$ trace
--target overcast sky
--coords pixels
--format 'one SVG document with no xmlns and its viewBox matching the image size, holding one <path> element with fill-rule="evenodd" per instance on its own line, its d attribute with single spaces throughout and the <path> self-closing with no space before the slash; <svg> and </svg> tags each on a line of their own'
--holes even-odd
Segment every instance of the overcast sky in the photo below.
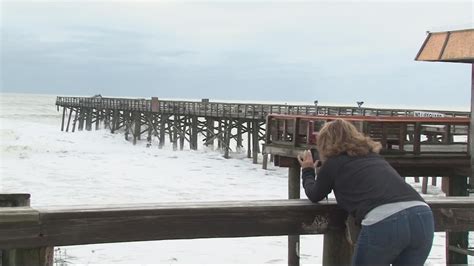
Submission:
<svg viewBox="0 0 474 266">
<path fill-rule="evenodd" d="M 414 59 L 426 36 L 426 31 L 440 31 L 473 27 L 473 5 L 471 1 L 420 2 L 314 1 L 308 2 L 278 1 L 61 1 L 1 1 L 1 91 L 55 94 L 60 95 L 94 95 L 145 97 L 240 100 L 261 100 L 287 102 L 295 101 L 312 103 L 316 98 L 321 103 L 354 103 L 361 99 L 369 105 L 451 106 L 469 110 L 471 65 L 465 64 L 415 62 Z"/>
</svg>

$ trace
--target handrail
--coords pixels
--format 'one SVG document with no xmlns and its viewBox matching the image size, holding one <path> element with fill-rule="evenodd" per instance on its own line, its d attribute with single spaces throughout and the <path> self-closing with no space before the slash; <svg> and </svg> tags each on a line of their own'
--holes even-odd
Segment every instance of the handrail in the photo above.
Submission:
<svg viewBox="0 0 474 266">
<path fill-rule="evenodd" d="M 186 203 L 169 203 L 134 205 L 69 206 L 59 207 L 16 207 L 0 208 L 0 248 L 4 249 L 119 242 L 154 240 L 208 238 L 288 235 L 295 234 L 323 234 L 331 230 L 344 229 L 345 214 L 336 204 L 334 200 L 314 204 L 307 200 L 265 200 L 263 201 L 237 201 Z M 464 197 L 450 197 L 448 198 L 426 199 L 434 214 L 436 231 L 474 231 L 474 198 Z"/>
<path fill-rule="evenodd" d="M 342 106 L 327 106 L 305 105 L 269 104 L 247 103 L 204 102 L 190 101 L 164 100 L 159 99 L 159 113 L 175 114 L 173 113 L 183 114 L 221 116 L 225 115 L 240 118 L 251 118 L 264 119 L 266 115 L 271 114 L 310 115 L 352 115 L 377 116 L 381 115 L 398 116 L 414 116 L 415 111 L 438 113 L 452 117 L 469 117 L 469 112 L 431 110 L 421 109 L 393 109 L 365 108 Z M 56 105 L 61 106 L 87 107 L 91 108 L 112 109 L 118 109 L 151 112 L 151 100 L 147 99 L 117 98 L 98 97 L 94 98 L 90 97 L 66 97 L 58 96 L 56 100 Z"/>
</svg>

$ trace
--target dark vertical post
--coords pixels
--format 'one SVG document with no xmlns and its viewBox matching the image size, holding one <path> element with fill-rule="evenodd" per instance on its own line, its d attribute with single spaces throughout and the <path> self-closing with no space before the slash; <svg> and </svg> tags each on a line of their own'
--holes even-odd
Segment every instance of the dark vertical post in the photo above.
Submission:
<svg viewBox="0 0 474 266">
<path fill-rule="evenodd" d="M 353 253 L 353 248 L 348 241 L 346 232 L 343 230 L 329 230 L 324 234 L 323 251 L 323 265 L 351 265 L 351 260 Z M 347 221 L 350 222 L 351 218 Z"/>
<path fill-rule="evenodd" d="M 471 114 L 470 118 L 471 118 L 469 130 L 470 146 L 471 164 L 471 175 L 469 178 L 469 184 L 472 186 L 474 182 L 474 153 L 474 63 L 472 63 L 471 66 Z"/>
<path fill-rule="evenodd" d="M 230 120 L 227 120 L 224 124 L 224 158 L 228 159 L 229 158 L 230 140 L 232 124 Z"/>
<path fill-rule="evenodd" d="M 252 141 L 251 134 L 251 123 L 249 120 L 247 123 L 247 158 L 252 158 L 251 139 Z"/>
<path fill-rule="evenodd" d="M 139 140 L 141 140 L 141 130 L 142 122 L 142 118 L 141 114 L 142 115 L 141 111 L 136 111 L 136 123 L 135 128 L 138 141 Z"/>
<path fill-rule="evenodd" d="M 428 178 L 429 177 L 426 176 L 422 177 L 422 194 L 427 194 Z"/>
<path fill-rule="evenodd" d="M 72 132 L 75 132 L 76 124 L 78 120 L 78 108 L 76 108 L 75 113 L 75 117 L 73 123 Z"/>
<path fill-rule="evenodd" d="M 167 121 L 166 115 L 162 114 L 160 116 L 160 131 L 159 144 L 159 148 L 163 148 L 163 147 L 165 143 L 165 127 L 166 119 Z"/>
<path fill-rule="evenodd" d="M 86 125 L 86 129 L 87 131 L 91 131 L 92 127 L 92 108 L 87 108 Z"/>
<path fill-rule="evenodd" d="M 181 120 L 181 119 L 179 120 L 183 122 L 182 123 L 182 127 L 179 127 L 183 130 L 181 130 L 180 141 L 180 150 L 183 150 L 184 148 L 184 144 L 186 132 L 186 119 L 184 118 Z"/>
<path fill-rule="evenodd" d="M 114 133 L 115 132 L 118 118 L 118 112 L 117 110 L 113 110 L 112 124 L 111 129 L 111 133 Z"/>
<path fill-rule="evenodd" d="M 415 122 L 414 137 L 413 147 L 414 153 L 415 155 L 419 155 L 421 151 L 421 125 L 418 121 L 416 124 Z"/>
<path fill-rule="evenodd" d="M 223 124 L 222 120 L 219 120 L 218 124 L 217 135 L 218 136 L 219 136 L 217 140 L 218 144 L 217 142 L 218 149 L 222 149 L 222 137 L 220 136 L 224 135 L 222 133 L 223 129 L 223 125 L 221 124 Z"/>
<path fill-rule="evenodd" d="M 102 120 L 103 118 L 104 125 L 104 129 L 108 129 L 109 127 L 110 114 L 110 110 L 109 109 L 105 109 L 107 110 L 104 110 Z"/>
<path fill-rule="evenodd" d="M 237 120 L 237 134 L 236 147 L 236 151 L 240 152 L 242 147 L 242 122 L 241 120 Z"/>
<path fill-rule="evenodd" d="M 1 258 L 0 265 L 7 266 L 25 265 L 38 266 L 53 266 L 54 247 L 39 247 L 37 248 L 16 249 L 4 250 L 0 250 L 1 255 L 0 258 Z M 30 206 L 30 194 L 0 194 L 0 207 L 21 207 Z"/>
<path fill-rule="evenodd" d="M 125 127 L 125 139 L 128 140 L 129 140 L 130 126 L 130 112 L 128 111 L 124 111 L 123 115 L 123 119 Z"/>
<path fill-rule="evenodd" d="M 124 110 L 121 114 L 120 110 L 116 110 L 117 114 L 116 112 L 117 117 L 115 127 L 116 130 L 120 128 L 121 127 L 121 123 L 122 123 L 122 127 L 125 120 L 124 115 L 125 117 L 125 112 Z"/>
<path fill-rule="evenodd" d="M 446 232 L 446 264 L 449 265 L 459 264 L 460 265 L 467 265 L 467 255 L 463 254 L 450 250 L 450 246 L 451 246 L 467 250 L 468 248 L 468 232 Z M 448 184 L 446 196 L 468 196 L 467 185 L 467 177 L 461 176 L 450 176 L 448 179 Z"/>
<path fill-rule="evenodd" d="M 70 131 L 69 130 L 69 127 L 70 123 L 73 110 L 72 106 L 69 111 L 68 122 L 67 121 L 66 132 Z"/>
<path fill-rule="evenodd" d="M 64 131 L 65 115 L 66 111 L 66 107 L 63 106 L 62 122 L 61 125 L 61 131 Z"/>
<path fill-rule="evenodd" d="M 99 124 L 101 117 L 102 110 L 99 111 L 97 108 L 95 114 L 96 114 L 95 118 L 96 116 L 95 125 L 95 130 L 98 130 L 99 128 Z"/>
<path fill-rule="evenodd" d="M 295 159 L 293 163 L 289 168 L 288 177 L 288 199 L 300 199 L 300 168 L 299 164 Z M 299 266 L 300 243 L 300 239 L 299 235 L 288 235 L 288 265 L 295 266 Z"/>
<path fill-rule="evenodd" d="M 211 118 L 207 118 L 207 128 L 206 137 L 206 141 L 205 145 L 208 146 L 212 146 L 210 147 L 214 148 L 214 120 Z"/>
<path fill-rule="evenodd" d="M 268 154 L 266 153 L 261 154 L 263 155 L 262 169 L 266 169 L 265 170 L 267 169 L 268 161 Z"/>
<path fill-rule="evenodd" d="M 451 142 L 452 142 L 451 125 L 446 125 L 445 128 L 445 130 L 443 134 L 443 142 L 447 144 Z"/>
<path fill-rule="evenodd" d="M 149 147 L 151 146 L 152 138 L 152 131 L 154 126 L 153 123 L 153 114 L 149 112 L 149 113 L 146 114 L 147 118 L 147 127 L 148 125 L 147 132 L 148 132 L 147 139 L 147 147 Z"/>
<path fill-rule="evenodd" d="M 177 144 L 177 139 L 179 124 L 179 118 L 175 113 L 174 117 L 173 126 L 173 150 L 177 150 L 178 142 Z"/>
<path fill-rule="evenodd" d="M 78 108 L 78 121 L 79 119 L 78 130 L 81 131 L 82 131 L 84 127 L 84 108 Z"/>
<path fill-rule="evenodd" d="M 191 122 L 191 149 L 193 150 L 197 150 L 198 146 L 198 118 L 197 116 L 193 116 Z"/>
<path fill-rule="evenodd" d="M 134 128 L 132 129 L 133 139 L 133 145 L 136 145 L 138 137 L 140 134 L 140 125 L 139 116 L 137 120 L 138 113 L 137 111 L 133 111 L 132 116 L 132 120 L 134 121 L 133 126 L 134 124 Z"/>
<path fill-rule="evenodd" d="M 259 141 L 259 135 L 258 137 L 259 130 L 258 121 L 253 121 L 252 124 L 252 144 L 253 142 L 252 149 L 252 153 L 253 163 L 256 164 L 258 163 L 258 159 Z"/>
</svg>

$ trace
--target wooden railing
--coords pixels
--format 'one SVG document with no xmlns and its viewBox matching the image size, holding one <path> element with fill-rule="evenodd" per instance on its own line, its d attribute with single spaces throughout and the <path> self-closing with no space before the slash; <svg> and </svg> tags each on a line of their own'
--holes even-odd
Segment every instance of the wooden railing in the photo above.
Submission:
<svg viewBox="0 0 474 266">
<path fill-rule="evenodd" d="M 388 109 L 376 108 L 364 108 L 344 106 L 291 105 L 283 104 L 232 103 L 216 102 L 177 101 L 167 100 L 157 100 L 157 109 L 153 111 L 153 105 L 152 100 L 142 99 L 118 98 L 94 97 L 57 97 L 56 102 L 57 106 L 117 110 L 151 112 L 166 114 L 208 116 L 220 117 L 241 118 L 264 120 L 268 114 L 311 115 L 346 115 L 383 116 L 416 116 L 418 111 L 429 113 L 438 113 L 448 117 L 469 117 L 469 112 L 429 110 Z"/>
<path fill-rule="evenodd" d="M 274 114 L 267 117 L 267 125 L 265 146 L 268 154 L 285 155 L 291 153 L 290 157 L 294 157 L 303 149 L 311 149 L 316 148 L 317 133 L 325 123 L 341 117 L 354 124 L 361 132 L 382 144 L 382 154 L 399 156 L 408 155 L 457 155 L 467 157 L 469 153 L 468 147 L 470 142 L 469 129 L 470 119 L 466 117 L 445 117 L 429 118 L 423 117 L 353 116 L 306 116 L 278 115 Z"/>
<path fill-rule="evenodd" d="M 75 206 L 55 207 L 8 207 L 0 208 L 0 249 L 6 250 L 15 249 L 29 249 L 40 248 L 44 250 L 53 246 L 152 240 L 236 237 L 291 235 L 304 234 L 327 234 L 334 231 L 344 230 L 346 214 L 332 200 L 315 204 L 305 200 L 267 200 L 265 201 L 239 201 L 188 203 L 167 203 L 140 205 Z M 436 231 L 474 231 L 474 198 L 458 197 L 449 198 L 431 199 L 426 200 L 434 212 Z M 325 248 L 323 263 L 327 263 L 341 254 L 340 245 Z M 33 260 L 24 259 L 35 265 Z"/>
</svg>

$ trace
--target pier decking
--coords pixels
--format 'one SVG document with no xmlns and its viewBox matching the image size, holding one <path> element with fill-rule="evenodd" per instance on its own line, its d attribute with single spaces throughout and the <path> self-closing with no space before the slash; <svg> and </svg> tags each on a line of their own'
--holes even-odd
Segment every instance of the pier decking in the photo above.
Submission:
<svg viewBox="0 0 474 266">
<path fill-rule="evenodd" d="M 247 147 L 248 157 L 253 159 L 257 164 L 257 154 L 261 152 L 261 145 L 265 140 L 267 115 L 272 114 L 321 116 L 400 117 L 412 117 L 441 116 L 447 118 L 464 118 L 469 117 L 469 113 L 465 112 L 429 110 L 387 109 L 335 106 L 301 105 L 212 102 L 204 98 L 201 102 L 160 100 L 154 97 L 150 99 L 138 99 L 91 97 L 57 97 L 56 105 L 63 108 L 63 115 L 61 127 L 63 131 L 87 130 L 91 130 L 94 125 L 97 130 L 101 124 L 112 132 L 123 130 L 126 139 L 130 139 L 135 143 L 143 137 L 152 145 L 152 137 L 158 138 L 160 147 L 164 146 L 167 136 L 175 148 L 183 149 L 185 142 L 189 143 L 191 149 L 198 149 L 198 135 L 202 136 L 203 145 L 212 147 L 217 140 L 219 149 L 224 150 L 225 157 L 229 157 L 229 151 L 243 148 L 243 139 L 247 139 Z M 448 133 L 453 135 L 466 133 L 465 127 L 455 127 Z M 429 130 L 436 131 L 439 127 L 434 126 Z"/>
</svg>

